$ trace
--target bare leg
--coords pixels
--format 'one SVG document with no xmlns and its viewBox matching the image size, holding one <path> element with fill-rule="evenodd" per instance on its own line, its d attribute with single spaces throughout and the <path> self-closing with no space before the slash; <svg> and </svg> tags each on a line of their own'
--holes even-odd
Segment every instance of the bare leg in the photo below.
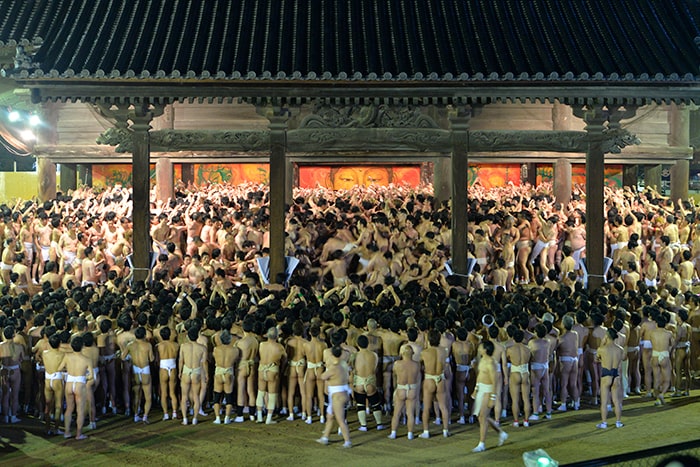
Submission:
<svg viewBox="0 0 700 467">
<path fill-rule="evenodd" d="M 64 416 L 64 437 L 68 438 L 72 436 L 70 432 L 73 412 L 75 410 L 76 398 L 74 393 L 75 387 L 75 383 L 67 383 L 66 388 L 66 410 Z"/>
<path fill-rule="evenodd" d="M 183 374 L 181 378 L 181 404 L 180 406 L 183 420 L 183 424 L 187 424 L 187 403 L 190 396 L 190 388 L 191 384 L 190 380 L 190 376 Z"/>
<path fill-rule="evenodd" d="M 512 373 L 509 385 L 510 395 L 511 393 L 512 408 L 514 423 L 515 424 L 519 423 L 520 405 L 520 396 L 521 376 L 517 373 Z"/>
<path fill-rule="evenodd" d="M 600 393 L 601 397 L 600 404 L 600 409 L 602 425 L 607 423 L 607 416 L 608 412 L 607 403 L 609 396 L 612 376 L 605 376 L 601 381 Z"/>
<path fill-rule="evenodd" d="M 75 395 L 76 411 L 76 440 L 84 439 L 84 435 L 82 433 L 82 429 L 84 424 L 85 412 L 86 384 L 80 383 L 76 383 L 79 385 L 76 389 Z"/>
</svg>

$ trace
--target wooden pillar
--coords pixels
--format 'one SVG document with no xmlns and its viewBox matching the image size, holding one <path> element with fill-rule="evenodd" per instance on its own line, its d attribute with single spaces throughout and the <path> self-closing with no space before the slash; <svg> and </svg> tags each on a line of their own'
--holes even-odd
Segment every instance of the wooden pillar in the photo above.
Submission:
<svg viewBox="0 0 700 467">
<path fill-rule="evenodd" d="M 171 159 L 166 157 L 161 157 L 156 162 L 156 185 L 157 189 L 156 191 L 157 199 L 164 201 L 174 196 L 173 164 Z"/>
<path fill-rule="evenodd" d="M 194 164 L 190 163 L 182 163 L 182 181 L 185 186 L 188 186 L 195 183 L 195 177 Z"/>
<path fill-rule="evenodd" d="M 433 165 L 433 181 L 432 179 L 434 197 L 438 205 L 445 201 L 449 200 L 451 196 L 451 162 L 448 154 L 443 154 L 435 158 Z"/>
<path fill-rule="evenodd" d="M 77 187 L 77 168 L 76 164 L 63 164 L 63 162 L 60 166 L 60 187 L 61 191 L 65 193 L 71 190 L 75 190 Z"/>
<path fill-rule="evenodd" d="M 678 199 L 687 200 L 689 196 L 689 160 L 677 160 L 673 166 L 671 166 L 670 177 L 671 195 L 671 200 L 675 203 Z"/>
<path fill-rule="evenodd" d="M 623 165 L 623 178 L 622 180 L 623 186 L 632 187 L 636 188 L 638 184 L 638 165 Z"/>
<path fill-rule="evenodd" d="M 570 202 L 572 193 L 572 166 L 570 160 L 563 158 L 556 159 L 554 166 L 554 193 L 556 202 L 565 206 Z"/>
<path fill-rule="evenodd" d="M 295 184 L 295 164 L 291 160 L 285 153 L 285 213 L 287 206 L 291 206 L 293 203 L 293 191 Z"/>
<path fill-rule="evenodd" d="M 78 185 L 88 186 L 92 186 L 92 164 L 77 164 L 78 181 Z"/>
<path fill-rule="evenodd" d="M 534 188 L 537 184 L 537 163 L 526 163 L 528 164 L 523 164 L 526 168 L 527 172 L 527 176 L 522 178 Z"/>
<path fill-rule="evenodd" d="M 669 115 L 669 132 L 668 142 L 670 146 L 681 147 L 685 148 L 689 147 L 690 141 L 690 116 L 688 106 L 676 104 L 671 104 L 668 115 Z"/>
<path fill-rule="evenodd" d="M 586 265 L 588 272 L 588 288 L 592 290 L 601 286 L 605 280 L 603 273 L 604 269 L 604 224 L 604 156 L 602 147 L 603 135 L 607 118 L 601 105 L 589 106 L 584 115 L 585 127 L 588 139 L 588 146 L 586 156 L 586 215 L 587 219 L 586 226 Z"/>
<path fill-rule="evenodd" d="M 468 163 L 468 148 L 470 109 L 461 109 L 455 114 L 450 116 L 452 150 L 451 155 L 451 185 L 452 219 L 451 225 L 452 243 L 451 259 L 454 272 L 458 274 L 467 274 L 468 234 L 467 215 Z"/>
<path fill-rule="evenodd" d="M 47 158 L 45 157 L 37 157 L 38 187 L 39 200 L 44 201 L 55 199 L 57 194 L 56 183 L 56 164 Z"/>
<path fill-rule="evenodd" d="M 285 225 L 286 221 L 285 204 L 287 193 L 287 166 L 286 155 L 287 133 L 287 116 L 281 110 L 272 115 L 268 116 L 269 121 L 271 150 L 270 159 L 270 259 L 269 281 L 273 284 L 278 274 L 285 272 Z"/>
<path fill-rule="evenodd" d="M 676 104 L 671 104 L 669 115 L 669 125 L 670 129 L 669 140 L 669 145 L 682 148 L 689 148 L 690 144 L 690 121 L 689 110 L 687 106 Z M 671 167 L 671 199 L 675 202 L 680 198 L 684 200 L 688 199 L 689 181 L 689 160 L 677 160 L 675 164 Z"/>
<path fill-rule="evenodd" d="M 133 246 L 134 284 L 138 281 L 145 281 L 148 277 L 150 269 L 149 255 L 151 250 L 150 227 L 150 202 L 149 198 L 150 186 L 150 123 L 152 119 L 152 114 L 146 105 L 137 105 L 130 115 L 133 144 L 132 164 L 133 178 L 132 210 L 133 228 Z"/>
<path fill-rule="evenodd" d="M 658 165 L 646 165 L 644 171 L 645 187 L 654 187 L 657 191 L 661 192 L 662 170 L 662 166 L 657 164 Z"/>
</svg>

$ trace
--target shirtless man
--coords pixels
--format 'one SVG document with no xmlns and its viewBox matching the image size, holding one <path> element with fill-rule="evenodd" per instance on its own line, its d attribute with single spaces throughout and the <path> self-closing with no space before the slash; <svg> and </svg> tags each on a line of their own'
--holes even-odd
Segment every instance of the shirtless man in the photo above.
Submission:
<svg viewBox="0 0 700 467">
<path fill-rule="evenodd" d="M 327 345 L 319 339 L 321 332 L 320 326 L 312 325 L 309 330 L 311 340 L 304 343 L 304 353 L 307 367 L 304 377 L 305 393 L 304 410 L 307 415 L 305 423 L 312 424 L 313 399 L 315 390 L 316 390 L 319 406 L 322 406 L 322 401 L 324 397 L 324 381 L 320 378 L 323 368 L 323 355 Z M 321 415 L 321 423 L 325 422 L 325 415 Z"/>
<path fill-rule="evenodd" d="M 641 394 L 640 385 L 641 387 L 641 375 L 639 367 L 640 363 L 640 345 L 641 329 L 640 325 L 642 320 L 641 316 L 638 312 L 633 312 L 630 317 L 629 324 L 629 335 L 626 349 L 628 362 L 629 393 L 638 395 Z"/>
<path fill-rule="evenodd" d="M 382 345 L 383 385 L 385 404 L 385 409 L 388 413 L 391 402 L 391 396 L 394 384 L 393 379 L 393 363 L 399 359 L 399 351 L 401 346 L 405 341 L 404 337 L 399 332 L 399 325 L 398 320 L 394 319 L 381 320 L 382 328 L 380 333 Z"/>
<path fill-rule="evenodd" d="M 93 367 L 93 379 L 87 381 L 86 394 L 87 399 L 86 403 L 89 410 L 89 429 L 96 429 L 96 414 L 95 391 L 100 383 L 99 370 L 99 349 L 95 343 L 94 335 L 89 332 L 84 332 L 82 336 L 84 344 L 81 353 L 89 359 Z"/>
<path fill-rule="evenodd" d="M 495 390 L 496 365 L 493 359 L 494 345 L 492 341 L 484 341 L 478 348 L 480 359 L 478 367 L 476 387 L 472 396 L 474 400 L 474 413 L 478 415 L 480 427 L 480 439 L 479 443 L 471 452 L 482 452 L 486 450 L 485 443 L 486 436 L 489 426 L 499 433 L 499 440 L 498 445 L 502 446 L 509 437 L 490 416 L 490 412 L 495 405 L 496 401 L 500 396 Z"/>
<path fill-rule="evenodd" d="M 461 327 L 456 330 L 456 339 L 451 348 L 451 352 L 455 362 L 455 390 L 457 398 L 459 417 L 458 424 L 466 424 L 465 415 L 465 391 L 471 363 L 475 355 L 475 350 L 467 339 L 468 332 L 465 328 Z"/>
<path fill-rule="evenodd" d="M 159 255 L 168 253 L 167 247 L 167 243 L 171 235 L 171 230 L 167 215 L 164 212 L 158 215 L 158 222 L 151 230 L 151 235 L 153 251 Z"/>
<path fill-rule="evenodd" d="M 113 267 L 115 258 L 114 249 L 119 243 L 123 242 L 124 238 L 124 230 L 120 224 L 116 220 L 116 214 L 113 210 L 105 214 L 105 219 L 102 226 L 101 237 L 106 242 L 106 246 L 105 250 L 107 263 Z"/>
<path fill-rule="evenodd" d="M 688 396 L 691 385 L 690 360 L 690 345 L 691 327 L 688 323 L 688 312 L 682 308 L 677 315 L 677 324 L 675 342 L 675 350 L 673 353 L 673 357 L 675 377 L 675 386 L 676 390 L 673 397 Z M 681 390 L 685 384 L 685 391 Z"/>
<path fill-rule="evenodd" d="M 46 281 L 50 284 L 52 290 L 56 290 L 61 287 L 62 275 L 57 273 L 57 266 L 55 262 L 49 261 L 43 267 L 45 271 L 41 276 L 38 282 L 43 285 Z"/>
<path fill-rule="evenodd" d="M 533 235 L 530 223 L 525 212 L 526 211 L 520 211 L 517 216 L 518 222 L 517 227 L 519 231 L 519 239 L 516 244 L 517 252 L 516 263 L 517 261 L 517 270 L 516 272 L 520 278 L 520 284 L 529 284 L 531 277 L 531 272 L 532 268 L 528 260 L 531 251 Z"/>
<path fill-rule="evenodd" d="M 18 240 L 15 238 L 11 238 L 5 241 L 5 247 L 2 253 L 2 260 L 0 264 L 0 272 L 2 279 L 3 284 L 9 286 L 11 282 L 10 277 L 15 261 Z"/>
<path fill-rule="evenodd" d="M 65 354 L 59 350 L 60 343 L 60 339 L 57 334 L 53 334 L 49 339 L 50 348 L 43 351 L 41 357 L 45 370 L 45 382 L 44 386 L 45 408 L 45 419 L 48 434 L 63 434 L 60 430 L 60 418 L 64 391 L 63 374 L 57 370 L 61 367 Z M 52 421 L 56 428 L 52 430 Z"/>
<path fill-rule="evenodd" d="M 33 214 L 29 215 L 22 216 L 22 225 L 19 234 L 19 238 L 23 244 L 26 262 L 31 277 L 35 280 L 36 275 L 31 276 L 35 263 L 36 265 L 34 252 L 35 248 L 35 235 L 33 221 L 34 221 Z"/>
<path fill-rule="evenodd" d="M 368 319 L 366 324 L 367 330 L 364 334 L 368 339 L 368 350 L 376 353 L 382 362 L 382 365 L 378 365 L 377 372 L 377 381 L 383 380 L 383 340 L 381 336 L 381 330 L 378 329 L 378 325 L 376 319 Z"/>
<path fill-rule="evenodd" d="M 590 333 L 587 342 L 586 356 L 588 361 L 587 367 L 591 374 L 591 391 L 594 405 L 598 405 L 600 374 L 600 364 L 596 358 L 598 349 L 606 332 L 606 328 L 603 326 L 604 316 L 599 313 L 594 313 L 590 316 L 594 326 Z"/>
<path fill-rule="evenodd" d="M 34 228 L 36 240 L 36 245 L 39 250 L 32 277 L 40 277 L 44 272 L 44 267 L 47 262 L 51 260 L 50 254 L 53 229 L 52 225 L 48 221 L 48 217 L 45 212 L 41 212 L 38 216 L 39 219 L 37 224 L 35 224 Z"/>
<path fill-rule="evenodd" d="M 505 287 L 507 291 L 511 291 L 515 276 L 515 247 L 511 235 L 507 234 L 502 234 L 502 245 L 501 258 L 505 264 L 505 269 L 507 273 Z"/>
<path fill-rule="evenodd" d="M 661 278 L 665 277 L 667 273 L 671 270 L 671 265 L 673 261 L 674 256 L 674 252 L 670 245 L 670 238 L 666 235 L 661 236 L 661 248 L 657 254 L 657 260 L 659 275 Z"/>
<path fill-rule="evenodd" d="M 408 440 L 414 439 L 414 419 L 412 415 L 415 411 L 418 403 L 418 391 L 420 376 L 420 365 L 417 361 L 413 360 L 413 347 L 409 345 L 404 345 L 401 350 L 401 359 L 394 364 L 393 372 L 396 379 L 396 388 L 394 392 L 393 399 L 394 411 L 391 423 L 391 432 L 388 439 L 396 439 L 400 416 L 404 409 L 407 417 Z"/>
<path fill-rule="evenodd" d="M 116 398 L 117 391 L 116 378 L 116 338 L 112 329 L 112 322 L 109 318 L 100 320 L 98 325 L 101 332 L 97 336 L 97 346 L 99 350 L 99 357 L 98 361 L 101 375 L 100 382 L 104 395 L 103 408 L 102 412 L 106 414 L 107 399 L 109 396 L 110 406 L 114 415 L 117 411 Z"/>
<path fill-rule="evenodd" d="M 302 321 L 298 320 L 293 323 L 292 328 L 293 335 L 287 340 L 285 345 L 289 364 L 288 369 L 287 400 L 287 406 L 289 410 L 288 420 L 293 422 L 295 413 L 297 413 L 298 407 L 294 406 L 294 401 L 298 386 L 300 398 L 302 402 L 302 411 L 301 418 L 306 419 L 305 393 L 304 376 L 306 364 L 304 345 L 307 341 L 303 337 L 304 327 Z"/>
<path fill-rule="evenodd" d="M 643 318 L 640 326 L 641 330 L 640 343 L 642 369 L 644 373 L 644 382 L 647 393 L 647 397 L 653 397 L 653 389 L 654 385 L 653 380 L 655 371 L 652 368 L 652 346 L 651 335 L 657 326 L 655 321 L 651 320 L 650 315 L 651 308 L 647 306 L 642 308 Z M 656 380 L 656 384 L 658 384 L 658 380 Z"/>
<path fill-rule="evenodd" d="M 515 331 L 513 336 L 514 344 L 507 349 L 506 353 L 508 360 L 511 364 L 510 375 L 510 382 L 509 387 L 512 400 L 512 410 L 514 419 L 513 426 L 520 427 L 519 416 L 521 395 L 524 406 L 524 415 L 523 426 L 528 428 L 531 411 L 530 400 L 530 376 L 528 365 L 531 358 L 531 352 L 527 345 L 523 344 L 524 332 L 519 329 Z"/>
<path fill-rule="evenodd" d="M 327 261 L 323 261 L 320 277 L 323 278 L 326 274 L 331 273 L 333 280 L 333 287 L 341 287 L 346 285 L 348 279 L 347 274 L 347 259 L 342 250 L 336 250 L 332 252 Z"/>
<path fill-rule="evenodd" d="M 121 365 L 122 393 L 125 409 L 125 415 L 130 417 L 131 411 L 131 398 L 130 394 L 131 390 L 132 368 L 131 356 L 126 358 L 120 359 Z M 135 336 L 132 330 L 133 320 L 129 315 L 121 315 L 117 322 L 121 329 L 116 338 L 116 342 L 119 348 L 119 354 L 123 355 L 126 351 L 128 345 L 135 340 Z"/>
<path fill-rule="evenodd" d="M 358 419 L 360 424 L 359 431 L 367 431 L 367 421 L 366 406 L 368 401 L 377 425 L 377 430 L 383 430 L 382 420 L 381 397 L 378 392 L 376 376 L 378 364 L 378 357 L 376 353 L 368 350 L 369 340 L 366 335 L 360 335 L 357 339 L 357 344 L 360 349 L 355 356 L 353 380 L 354 398 L 357 405 L 357 411 Z"/>
<path fill-rule="evenodd" d="M 500 287 L 505 290 L 509 290 L 508 280 L 509 274 L 506 268 L 506 262 L 503 257 L 496 260 L 496 268 L 491 271 L 489 278 L 494 290 Z"/>
<path fill-rule="evenodd" d="M 652 345 L 652 356 L 651 363 L 654 379 L 654 394 L 656 399 L 655 406 L 661 406 L 665 404 L 664 395 L 669 388 L 672 382 L 672 367 L 670 355 L 673 346 L 674 338 L 673 333 L 665 328 L 668 322 L 663 314 L 659 314 L 655 320 L 657 328 L 650 332 L 650 337 Z"/>
<path fill-rule="evenodd" d="M 263 423 L 263 407 L 266 398 L 267 400 L 267 413 L 265 421 L 267 425 L 276 423 L 272 419 L 276 405 L 280 386 L 280 370 L 286 363 L 286 352 L 283 346 L 277 342 L 278 332 L 276 327 L 270 327 L 266 334 L 267 341 L 259 343 L 259 351 L 260 361 L 258 369 L 258 388 L 256 400 L 256 407 L 257 423 Z"/>
<path fill-rule="evenodd" d="M 328 391 L 329 403 L 327 411 L 328 419 L 322 437 L 317 440 L 318 444 L 329 445 L 329 437 L 333 427 L 333 419 L 337 421 L 344 439 L 343 448 L 352 448 L 349 429 L 344 414 L 345 408 L 348 401 L 351 391 L 348 385 L 349 377 L 349 368 L 343 357 L 344 350 L 339 346 L 334 346 L 331 350 L 333 356 L 329 359 L 326 371 L 320 377 L 327 385 Z"/>
<path fill-rule="evenodd" d="M 64 359 L 57 371 L 61 371 L 66 370 L 67 374 L 65 387 L 66 409 L 64 416 L 64 438 L 71 438 L 71 427 L 73 411 L 76 410 L 76 423 L 77 427 L 75 439 L 80 440 L 88 438 L 82 432 L 84 422 L 87 381 L 93 378 L 94 371 L 90 359 L 81 354 L 83 344 L 83 340 L 81 336 L 76 336 L 71 339 L 70 345 L 73 351 L 66 354 Z"/>
<path fill-rule="evenodd" d="M 551 343 L 546 339 L 547 329 L 544 324 L 540 323 L 535 326 L 536 338 L 531 339 L 528 343 L 528 347 L 531 352 L 530 372 L 531 374 L 532 399 L 532 405 L 533 413 L 529 420 L 538 420 L 542 398 L 544 397 L 546 409 L 546 417 L 551 419 L 552 403 L 552 397 L 550 389 L 549 358 L 551 351 Z"/>
<path fill-rule="evenodd" d="M 424 349 L 421 355 L 421 359 L 423 364 L 424 376 L 422 389 L 423 393 L 423 412 L 422 416 L 423 432 L 420 436 L 427 440 L 430 436 L 429 429 L 430 413 L 430 409 L 433 401 L 436 397 L 437 399 L 441 414 L 449 414 L 447 403 L 447 391 L 444 384 L 446 384 L 444 374 L 445 361 L 447 356 L 445 351 L 440 345 L 440 333 L 434 329 L 429 331 L 428 336 L 430 347 Z M 448 438 L 449 416 L 445 416 L 442 421 L 443 423 L 443 436 Z"/>
<path fill-rule="evenodd" d="M 240 423 L 244 422 L 243 413 L 243 409 L 248 403 L 251 422 L 255 420 L 254 415 L 255 407 L 252 405 L 256 395 L 255 390 L 256 375 L 254 365 L 258 355 L 258 348 L 259 344 L 257 339 L 253 333 L 255 325 L 254 319 L 244 319 L 242 325 L 244 333 L 243 338 L 238 340 L 235 345 L 240 351 L 240 360 L 238 363 L 237 386 L 237 416 L 233 422 Z"/>
<path fill-rule="evenodd" d="M 495 383 L 496 393 L 500 395 L 496 402 L 494 407 L 496 423 L 500 425 L 500 419 L 505 418 L 508 401 L 508 391 L 503 391 L 503 387 L 509 387 L 509 372 L 507 368 L 507 356 L 506 351 L 508 347 L 499 341 L 500 328 L 492 324 L 488 329 L 488 340 L 494 344 L 494 351 L 492 357 L 496 366 L 496 370 Z M 475 334 L 470 331 L 468 338 L 473 348 L 478 349 L 480 342 L 474 340 Z M 472 416 L 476 415 L 478 419 L 479 416 L 472 411 Z M 473 323 L 468 324 L 471 327 Z"/>
<path fill-rule="evenodd" d="M 680 292 L 684 293 L 692 289 L 693 278 L 695 270 L 695 266 L 691 261 L 691 253 L 689 250 L 685 250 L 681 253 L 683 260 L 678 267 L 678 272 L 681 279 L 681 283 Z"/>
<path fill-rule="evenodd" d="M 6 326 L 3 330 L 4 341 L 0 343 L 0 390 L 2 393 L 2 409 L 5 423 L 17 423 L 21 421 L 17 416 L 19 412 L 19 397 L 21 381 L 20 363 L 24 360 L 25 354 L 24 346 L 14 341 L 15 333 L 15 328 L 12 326 Z"/>
<path fill-rule="evenodd" d="M 146 338 L 146 328 L 139 326 L 134 332 L 135 340 L 128 344 L 126 348 L 126 352 L 122 354 L 122 360 L 126 359 L 130 354 L 132 358 L 133 382 L 132 388 L 134 395 L 133 406 L 134 422 L 142 422 L 148 425 L 148 417 L 152 402 L 152 392 L 151 388 L 152 384 L 150 369 L 150 363 L 155 359 L 151 343 Z M 141 397 L 142 393 L 144 397 L 144 413 L 143 417 L 139 417 L 139 410 L 141 403 Z"/>
<path fill-rule="evenodd" d="M 221 401 L 224 394 L 226 398 L 226 407 L 225 411 L 224 424 L 231 424 L 231 412 L 234 404 L 233 383 L 233 366 L 235 362 L 239 358 L 240 350 L 232 345 L 232 337 L 229 330 L 224 329 L 219 335 L 220 344 L 215 347 L 213 353 L 215 365 L 213 395 L 215 419 L 213 424 L 221 424 L 220 413 Z"/>
<path fill-rule="evenodd" d="M 547 219 L 543 217 L 541 212 L 538 212 L 538 218 L 540 222 L 540 227 L 537 233 L 536 242 L 530 257 L 530 263 L 539 265 L 542 274 L 546 277 L 551 265 L 549 262 L 549 250 L 552 246 L 552 242 L 556 240 L 555 225 L 556 221 L 554 216 Z"/>
<path fill-rule="evenodd" d="M 488 238 L 486 238 L 483 229 L 477 229 L 474 233 L 474 255 L 477 263 L 484 274 L 488 274 L 489 270 L 489 261 L 493 256 L 493 248 L 491 243 Z"/>
<path fill-rule="evenodd" d="M 190 285 L 193 289 L 199 287 L 203 282 L 207 275 L 205 268 L 201 265 L 201 257 L 198 253 L 192 254 L 192 262 L 188 265 L 186 267 L 184 272 L 188 280 Z"/>
<path fill-rule="evenodd" d="M 616 427 L 620 428 L 624 426 L 621 420 L 622 408 L 623 390 L 621 382 L 621 371 L 622 361 L 626 358 L 625 351 L 622 347 L 616 344 L 615 341 L 618 337 L 618 333 L 612 328 L 608 328 L 598 349 L 597 359 L 601 365 L 601 422 L 596 427 L 602 429 L 607 428 L 608 402 L 611 393 L 616 417 Z"/>
<path fill-rule="evenodd" d="M 99 283 L 99 274 L 97 269 L 101 262 L 96 262 L 93 247 L 87 246 L 84 251 L 85 256 L 81 263 L 82 279 L 81 285 L 86 286 L 90 285 L 95 286 Z"/>
<path fill-rule="evenodd" d="M 575 407 L 578 402 L 580 397 L 578 381 L 578 351 L 577 353 L 579 338 L 578 334 L 574 329 L 574 318 L 570 315 L 565 315 L 562 321 L 564 331 L 558 339 L 556 350 L 559 360 L 561 393 L 560 400 L 565 408 L 570 394 Z"/>
<path fill-rule="evenodd" d="M 193 326 L 188 329 L 187 333 L 188 341 L 182 344 L 179 349 L 179 378 L 181 382 L 181 411 L 184 425 L 188 425 L 187 410 L 188 401 L 192 404 L 193 410 L 193 415 L 192 424 L 197 425 L 197 416 L 200 410 L 200 400 L 199 395 L 202 378 L 202 374 L 207 371 L 207 348 L 203 345 L 198 343 L 199 331 L 200 330 Z"/>
<path fill-rule="evenodd" d="M 163 421 L 169 420 L 168 409 L 168 396 L 170 399 L 172 410 L 172 420 L 177 419 L 177 407 L 178 407 L 176 390 L 177 380 L 176 376 L 177 372 L 177 361 L 179 350 L 179 344 L 171 339 L 172 331 L 168 326 L 163 326 L 159 331 L 161 341 L 156 346 L 159 359 L 159 382 L 161 407 L 163 411 Z"/>
</svg>

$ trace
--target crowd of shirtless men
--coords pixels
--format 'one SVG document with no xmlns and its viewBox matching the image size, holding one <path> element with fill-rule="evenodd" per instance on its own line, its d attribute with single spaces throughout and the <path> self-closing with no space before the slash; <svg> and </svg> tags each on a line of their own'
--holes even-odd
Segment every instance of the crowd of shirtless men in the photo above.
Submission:
<svg viewBox="0 0 700 467">
<path fill-rule="evenodd" d="M 616 428 L 622 427 L 622 400 L 638 394 L 661 406 L 671 397 L 687 396 L 700 364 L 700 300 L 691 292 L 700 268 L 700 219 L 692 202 L 665 199 L 654 190 L 606 189 L 605 255 L 610 259 L 605 286 L 592 292 L 585 289 L 585 195 L 578 186 L 565 206 L 552 200 L 550 187 L 512 186 L 488 190 L 476 185 L 469 192 L 469 255 L 473 264 L 467 276 L 450 275 L 448 263 L 451 241 L 449 203 L 436 203 L 427 188 L 373 187 L 339 191 L 320 189 L 298 190 L 287 216 L 285 253 L 299 262 L 286 277 L 266 278 L 258 268 L 269 247 L 267 192 L 264 187 L 222 185 L 179 189 L 176 198 L 151 203 L 153 267 L 147 284 L 132 281 L 130 263 L 132 229 L 130 191 L 119 186 L 96 192 L 87 187 L 42 204 L 24 202 L 0 207 L 1 277 L 3 286 L 0 298 L 0 389 L 2 408 L 0 422 L 17 423 L 23 415 L 42 417 L 49 433 L 85 439 L 84 425 L 95 430 L 99 416 L 122 414 L 148 424 L 153 402 L 161 405 L 163 421 L 196 424 L 205 420 L 218 424 L 254 422 L 272 424 L 283 420 L 326 423 L 320 444 L 328 444 L 335 422 L 347 448 L 351 446 L 348 419 L 362 430 L 387 428 L 392 440 L 405 423 L 408 436 L 430 437 L 432 421 L 448 436 L 450 423 L 480 423 L 480 441 L 474 451 L 484 451 L 487 428 L 497 430 L 499 446 L 509 437 L 501 426 L 524 427 L 563 411 L 600 406 L 600 429 L 607 428 L 608 411 L 614 410 Z"/>
</svg>

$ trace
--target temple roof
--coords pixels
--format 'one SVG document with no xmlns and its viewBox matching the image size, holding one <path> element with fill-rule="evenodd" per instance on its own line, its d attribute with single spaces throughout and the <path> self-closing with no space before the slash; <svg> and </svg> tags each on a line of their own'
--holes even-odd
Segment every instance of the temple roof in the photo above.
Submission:
<svg viewBox="0 0 700 467">
<path fill-rule="evenodd" d="M 700 81 L 700 1 L 691 0 L 350 0 L 3 0 L 0 4 L 0 45 L 27 44 L 27 56 L 17 58 L 16 76 L 20 78 L 104 78 L 254 80 L 390 80 L 515 82 L 519 81 L 654 82 L 690 83 Z"/>
</svg>

